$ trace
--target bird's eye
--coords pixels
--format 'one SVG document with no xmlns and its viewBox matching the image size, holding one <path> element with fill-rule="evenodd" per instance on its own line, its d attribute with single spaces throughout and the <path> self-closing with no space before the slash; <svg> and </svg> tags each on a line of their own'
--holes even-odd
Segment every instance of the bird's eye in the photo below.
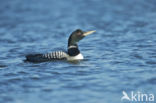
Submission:
<svg viewBox="0 0 156 103">
<path fill-rule="evenodd" d="M 79 36 L 83 34 L 80 32 L 77 33 L 78 37 Z"/>
</svg>

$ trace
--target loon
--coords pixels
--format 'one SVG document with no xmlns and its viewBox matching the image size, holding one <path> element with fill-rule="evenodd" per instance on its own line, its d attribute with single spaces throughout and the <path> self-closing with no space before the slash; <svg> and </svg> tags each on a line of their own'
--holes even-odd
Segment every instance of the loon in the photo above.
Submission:
<svg viewBox="0 0 156 103">
<path fill-rule="evenodd" d="M 68 61 L 81 60 L 84 58 L 82 54 L 81 54 L 77 43 L 85 37 L 95 32 L 96 31 L 91 31 L 85 32 L 79 29 L 78 29 L 74 31 L 73 31 L 71 35 L 69 36 L 68 43 L 68 48 L 67 52 L 61 51 L 55 51 L 50 53 L 42 54 L 32 54 L 26 55 L 26 60 L 24 61 L 33 62 L 43 62 L 55 60 L 66 60 Z"/>
</svg>

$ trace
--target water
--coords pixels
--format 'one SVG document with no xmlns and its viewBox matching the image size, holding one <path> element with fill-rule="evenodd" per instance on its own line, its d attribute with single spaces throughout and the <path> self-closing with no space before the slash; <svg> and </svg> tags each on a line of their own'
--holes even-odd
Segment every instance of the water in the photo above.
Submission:
<svg viewBox="0 0 156 103">
<path fill-rule="evenodd" d="M 122 91 L 129 93 L 132 91 L 136 92 L 139 91 L 143 93 L 151 93 L 156 95 L 156 29 L 155 31 L 156 23 L 156 2 L 153 0 L 108 0 L 110 1 L 98 0 L 44 0 L 40 1 L 36 0 L 27 0 L 23 1 L 19 0 L 13 0 L 9 1 L 5 0 L 1 0 L 0 7 L 0 84 L 0 103 L 121 103 Z M 66 50 L 67 42 L 70 33 L 77 28 L 87 31 L 88 30 L 96 30 L 97 32 L 83 39 L 79 44 L 81 52 L 84 56 L 85 60 L 75 64 L 62 61 L 39 63 L 27 63 L 23 62 L 25 54 L 34 53 L 45 53 L 57 50 Z"/>
</svg>

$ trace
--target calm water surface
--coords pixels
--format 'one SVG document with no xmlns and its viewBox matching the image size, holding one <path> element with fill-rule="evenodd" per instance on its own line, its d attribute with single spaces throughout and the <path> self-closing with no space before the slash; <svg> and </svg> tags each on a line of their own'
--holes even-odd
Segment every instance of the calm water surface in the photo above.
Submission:
<svg viewBox="0 0 156 103">
<path fill-rule="evenodd" d="M 0 3 L 0 79 L 0 103 L 121 103 L 122 91 L 126 91 L 128 94 L 132 91 L 146 93 L 152 93 L 156 95 L 156 18 L 156 0 L 74 0 L 20 0 L 1 0 Z M 45 53 L 57 50 L 66 50 L 67 42 L 70 33 L 77 28 L 85 30 L 96 30 L 97 32 L 83 39 L 79 44 L 81 52 L 84 56 L 85 60 L 75 64 L 62 61 L 48 62 L 36 64 L 23 62 L 25 54 L 34 53 Z"/>
</svg>

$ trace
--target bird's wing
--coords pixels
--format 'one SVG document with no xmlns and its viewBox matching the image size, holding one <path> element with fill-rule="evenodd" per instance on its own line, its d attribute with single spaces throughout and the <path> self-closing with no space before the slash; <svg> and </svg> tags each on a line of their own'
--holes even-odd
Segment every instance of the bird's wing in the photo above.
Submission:
<svg viewBox="0 0 156 103">
<path fill-rule="evenodd" d="M 31 54 L 26 56 L 26 60 L 24 61 L 35 62 L 43 62 L 53 60 L 60 60 L 67 59 L 68 55 L 66 52 L 60 51 L 56 51 L 54 52 L 43 54 Z"/>
</svg>

